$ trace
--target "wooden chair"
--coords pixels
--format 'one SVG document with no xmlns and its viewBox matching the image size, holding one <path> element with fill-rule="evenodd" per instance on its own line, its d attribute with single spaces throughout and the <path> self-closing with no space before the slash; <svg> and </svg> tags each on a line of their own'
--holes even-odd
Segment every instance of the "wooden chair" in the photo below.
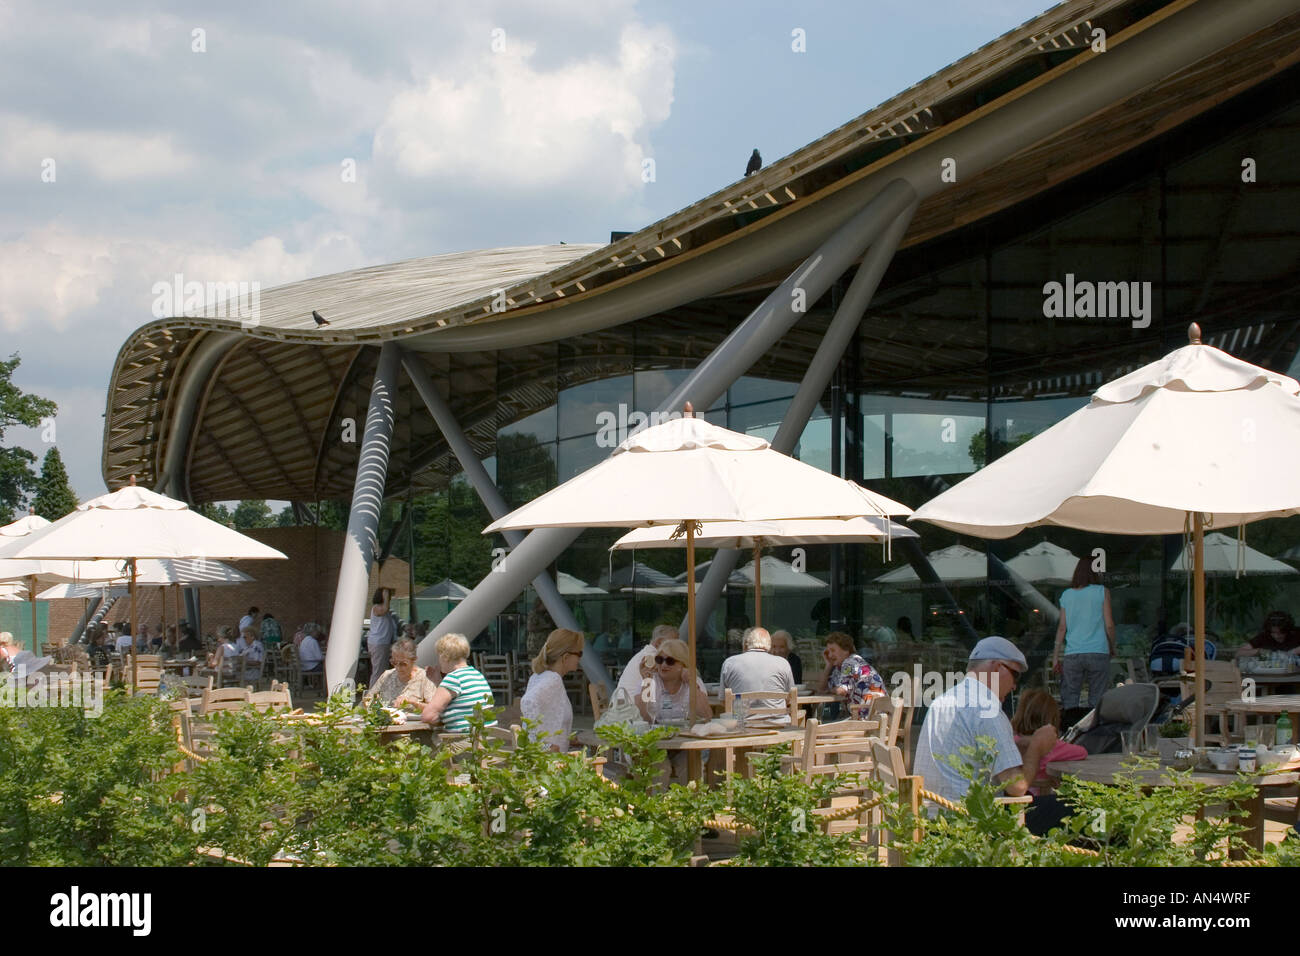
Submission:
<svg viewBox="0 0 1300 956">
<path fill-rule="evenodd" d="M 897 793 L 901 801 L 915 816 L 919 816 L 921 805 L 920 794 L 923 782 L 921 777 L 906 774 L 901 748 L 887 747 L 877 741 L 873 746 L 874 779 L 881 783 L 886 796 Z M 877 846 L 887 848 L 893 841 L 894 834 L 877 826 L 872 835 Z M 885 859 L 886 865 L 899 865 L 898 852 L 886 848 Z M 920 832 L 918 828 L 910 835 L 913 841 L 920 840 Z M 876 822 L 881 816 L 873 811 L 872 822 Z"/>
<path fill-rule="evenodd" d="M 479 669 L 492 691 L 497 702 L 508 705 L 514 701 L 513 654 L 495 655 L 484 654 L 479 657 Z"/>
<path fill-rule="evenodd" d="M 586 713 L 589 702 L 589 693 L 584 693 L 586 681 L 584 674 L 579 670 L 563 677 L 563 682 L 566 693 L 575 709 L 580 713 Z"/>
<path fill-rule="evenodd" d="M 230 687 L 204 691 L 201 699 L 200 714 L 206 716 L 213 713 L 225 711 L 236 711 L 248 709 L 252 704 L 252 689 L 247 687 Z"/>
<path fill-rule="evenodd" d="M 598 720 L 609 706 L 609 693 L 606 687 L 594 683 L 588 683 L 588 692 L 594 718 Z"/>
<path fill-rule="evenodd" d="M 856 781 L 846 780 L 827 806 L 818 808 L 813 812 L 819 816 L 835 813 L 865 802 L 870 791 L 868 784 L 875 770 L 873 747 L 878 742 L 882 726 L 880 721 L 845 720 L 824 724 L 810 718 L 805 725 L 803 742 L 798 755 L 784 759 L 783 763 L 810 784 L 817 778 L 856 776 Z M 859 816 L 826 824 L 828 833 L 850 832 L 869 822 L 869 811 L 864 811 Z"/>
<path fill-rule="evenodd" d="M 792 726 L 799 726 L 802 722 L 801 712 L 797 703 L 798 691 L 793 688 L 784 695 L 769 691 L 744 692 L 738 695 L 729 689 L 724 690 L 723 713 L 727 715 L 734 715 L 734 704 L 737 699 L 747 703 L 746 719 L 770 719 L 787 716 Z M 764 702 L 780 699 L 783 695 L 786 702 L 781 706 L 754 706 L 758 702 Z"/>
<path fill-rule="evenodd" d="M 280 661 L 276 668 L 281 680 L 289 686 L 293 692 L 302 695 L 302 681 L 301 664 L 297 648 L 292 642 L 287 642 L 279 651 Z"/>
<path fill-rule="evenodd" d="M 262 713 L 279 710 L 292 710 L 293 706 L 289 686 L 274 680 L 270 690 L 250 693 L 250 703 L 254 710 Z"/>
<path fill-rule="evenodd" d="M 133 678 L 133 687 L 132 691 L 133 695 L 146 694 L 156 694 L 162 678 L 163 672 L 161 667 L 150 667 L 143 665 L 137 665 L 126 673 Z"/>
<path fill-rule="evenodd" d="M 1203 662 L 1207 687 L 1203 710 L 1201 701 L 1196 701 L 1192 706 L 1194 711 L 1202 711 L 1205 716 L 1205 734 L 1204 743 L 1216 743 L 1226 745 L 1235 739 L 1242 738 L 1242 715 L 1230 712 L 1226 708 L 1227 704 L 1241 699 L 1241 673 L 1235 661 L 1214 661 Z M 1180 671 L 1179 679 L 1184 700 L 1195 693 L 1195 677 L 1193 672 Z M 1210 730 L 1216 717 L 1218 731 Z"/>
<path fill-rule="evenodd" d="M 879 721 L 881 728 L 880 737 L 885 747 L 890 748 L 898 746 L 900 733 L 906 707 L 901 698 L 886 695 L 872 699 L 865 719 L 869 721 Z"/>
</svg>

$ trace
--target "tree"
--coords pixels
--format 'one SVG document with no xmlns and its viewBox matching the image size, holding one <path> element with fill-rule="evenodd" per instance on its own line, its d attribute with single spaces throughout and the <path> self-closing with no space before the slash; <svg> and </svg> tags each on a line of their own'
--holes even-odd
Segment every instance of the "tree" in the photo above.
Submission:
<svg viewBox="0 0 1300 956">
<path fill-rule="evenodd" d="M 225 526 L 231 526 L 233 523 L 233 516 L 229 509 L 224 505 L 215 503 L 205 503 L 199 505 L 195 510 L 202 516 L 214 521 Z"/>
<path fill-rule="evenodd" d="M 53 401 L 24 393 L 11 381 L 12 374 L 20 363 L 19 355 L 15 352 L 6 362 L 0 362 L 0 442 L 6 428 L 17 425 L 35 428 L 40 426 L 43 419 L 50 418 L 57 412 L 57 406 Z M 10 523 L 27 494 L 35 489 L 36 477 L 33 468 L 37 456 L 25 449 L 0 447 L 0 523 Z"/>
<path fill-rule="evenodd" d="M 293 505 L 287 505 L 276 517 L 276 525 L 279 527 L 294 527 L 299 524 L 298 520 L 294 513 Z"/>
<path fill-rule="evenodd" d="M 72 512 L 78 505 L 78 498 L 70 487 L 66 470 L 57 447 L 51 447 L 47 452 L 42 463 L 41 473 L 36 483 L 36 492 L 33 502 L 33 508 L 36 514 L 49 520 L 54 521 Z"/>
<path fill-rule="evenodd" d="M 265 500 L 259 499 L 248 499 L 240 501 L 233 513 L 233 522 L 236 529 L 241 531 L 256 528 L 273 527 L 275 523 L 270 509 Z"/>
</svg>

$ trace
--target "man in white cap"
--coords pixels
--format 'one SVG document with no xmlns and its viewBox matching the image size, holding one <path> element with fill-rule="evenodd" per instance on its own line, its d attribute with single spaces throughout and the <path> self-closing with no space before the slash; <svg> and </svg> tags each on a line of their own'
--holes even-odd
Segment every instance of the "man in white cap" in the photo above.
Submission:
<svg viewBox="0 0 1300 956">
<path fill-rule="evenodd" d="M 1054 726 L 1038 728 L 1028 742 L 1023 757 L 1015 741 L 1011 724 L 1001 706 L 1027 668 L 1025 656 L 1012 642 L 998 635 L 979 640 L 969 657 L 969 671 L 963 681 L 937 698 L 928 710 L 917 746 L 912 772 L 924 777 L 924 787 L 956 803 L 963 800 L 971 783 L 953 764 L 953 757 L 958 763 L 970 761 L 961 749 L 976 747 L 979 737 L 993 740 L 994 760 L 990 769 L 995 782 L 1003 785 L 1007 796 L 1023 796 L 1031 783 L 1022 767 L 1038 768 L 1058 740 Z"/>
</svg>

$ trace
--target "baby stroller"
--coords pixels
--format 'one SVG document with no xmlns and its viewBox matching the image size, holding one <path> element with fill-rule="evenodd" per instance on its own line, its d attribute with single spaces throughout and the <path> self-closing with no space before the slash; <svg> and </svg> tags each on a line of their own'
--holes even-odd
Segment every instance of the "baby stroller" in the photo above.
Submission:
<svg viewBox="0 0 1300 956">
<path fill-rule="evenodd" d="M 1160 703 L 1160 689 L 1153 683 L 1133 683 L 1123 685 L 1106 691 L 1099 700 L 1098 705 L 1065 733 L 1063 739 L 1083 746 L 1091 754 L 1119 753 L 1123 751 L 1123 733 L 1140 731 L 1149 724 Z"/>
</svg>

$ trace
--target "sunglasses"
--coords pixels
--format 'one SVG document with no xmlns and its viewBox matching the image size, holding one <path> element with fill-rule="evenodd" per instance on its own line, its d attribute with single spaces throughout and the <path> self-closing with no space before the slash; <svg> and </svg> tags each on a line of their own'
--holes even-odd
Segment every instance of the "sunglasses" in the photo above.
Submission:
<svg viewBox="0 0 1300 956">
<path fill-rule="evenodd" d="M 1013 687 L 1018 681 L 1019 673 L 1009 666 L 1002 662 L 998 662 L 998 666 L 1003 668 L 1012 675 Z"/>
<path fill-rule="evenodd" d="M 681 662 L 670 656 L 656 656 L 655 659 L 656 664 L 663 665 L 673 665 Z"/>
</svg>

